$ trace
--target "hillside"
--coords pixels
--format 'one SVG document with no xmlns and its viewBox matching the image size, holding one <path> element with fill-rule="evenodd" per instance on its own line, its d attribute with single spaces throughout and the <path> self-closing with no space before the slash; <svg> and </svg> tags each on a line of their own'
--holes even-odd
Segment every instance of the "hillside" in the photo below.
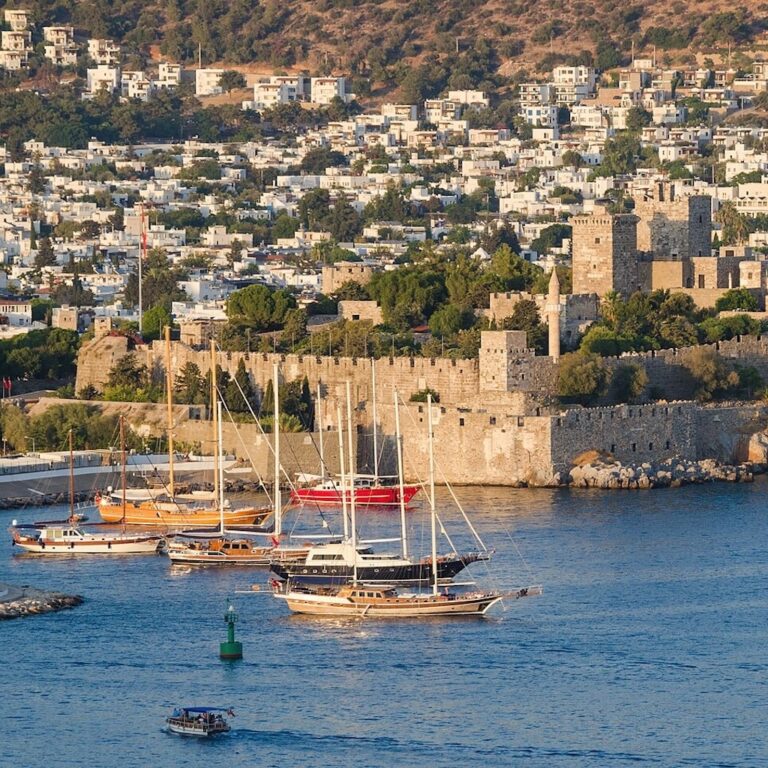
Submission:
<svg viewBox="0 0 768 768">
<path fill-rule="evenodd" d="M 741 7 L 723 0 L 447 0 L 150 0 L 13 0 L 0 6 L 32 8 L 40 24 L 71 23 L 83 35 L 115 38 L 139 57 L 159 56 L 192 63 L 201 51 L 204 64 L 223 63 L 245 69 L 269 67 L 352 73 L 386 91 L 403 85 L 408 95 L 426 95 L 437 86 L 471 87 L 484 83 L 502 85 L 522 69 L 529 73 L 549 69 L 553 64 L 577 60 L 609 69 L 627 59 L 633 41 L 638 52 L 655 50 L 675 63 L 694 62 L 697 53 L 709 55 L 718 50 L 761 47 L 768 42 L 768 2 L 752 2 Z M 355 83 L 359 93 L 367 95 L 368 86 L 362 80 Z M 413 72 L 420 68 L 429 85 L 423 86 Z"/>
</svg>

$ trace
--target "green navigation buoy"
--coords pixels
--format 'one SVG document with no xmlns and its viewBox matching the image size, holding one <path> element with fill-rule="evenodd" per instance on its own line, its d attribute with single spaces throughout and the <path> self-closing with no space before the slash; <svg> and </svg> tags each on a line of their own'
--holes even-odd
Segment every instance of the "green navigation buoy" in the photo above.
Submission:
<svg viewBox="0 0 768 768">
<path fill-rule="evenodd" d="M 233 604 L 228 600 L 227 602 L 228 606 L 224 618 L 228 625 L 227 636 L 227 641 L 220 644 L 220 658 L 223 660 L 236 660 L 242 658 L 242 643 L 235 640 L 235 625 L 238 619 Z"/>
</svg>

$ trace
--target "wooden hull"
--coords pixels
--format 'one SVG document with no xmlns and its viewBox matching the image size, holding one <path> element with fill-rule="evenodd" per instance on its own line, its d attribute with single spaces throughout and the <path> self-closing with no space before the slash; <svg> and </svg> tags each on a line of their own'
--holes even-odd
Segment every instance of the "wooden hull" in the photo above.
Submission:
<svg viewBox="0 0 768 768">
<path fill-rule="evenodd" d="M 356 488 L 354 494 L 355 504 L 359 506 L 394 506 L 400 504 L 400 491 L 398 486 L 375 486 Z M 295 503 L 342 506 L 342 490 L 330 488 L 298 488 L 291 492 L 291 500 Z M 408 485 L 404 487 L 404 500 L 407 505 L 419 490 L 419 486 Z M 352 492 L 348 489 L 343 492 L 347 502 L 351 500 Z"/>
<path fill-rule="evenodd" d="M 291 612 L 320 616 L 371 618 L 415 618 L 483 616 L 492 606 L 504 598 L 502 594 L 494 593 L 451 598 L 433 597 L 416 598 L 402 597 L 378 600 L 374 599 L 367 603 L 347 598 L 289 592 L 285 594 L 276 593 L 276 597 L 285 599 Z"/>
<path fill-rule="evenodd" d="M 99 514 L 105 522 L 147 526 L 180 528 L 191 527 L 219 526 L 221 521 L 220 511 L 214 508 L 202 509 L 192 509 L 170 503 L 148 502 L 127 504 L 124 519 L 122 504 L 106 503 L 102 501 L 98 507 Z M 271 508 L 246 507 L 237 509 L 226 509 L 223 516 L 225 526 L 250 525 L 262 525 L 271 514 Z"/>
<path fill-rule="evenodd" d="M 255 550 L 246 555 L 235 555 L 227 553 L 212 551 L 203 551 L 172 549 L 167 552 L 172 564 L 214 567 L 267 567 L 271 559 L 271 548 L 265 548 L 261 550 Z"/>
<path fill-rule="evenodd" d="M 163 540 L 159 537 L 142 537 L 76 542 L 44 542 L 20 537 L 14 540 L 14 544 L 28 552 L 43 555 L 101 555 L 136 554 L 156 554 Z"/>
</svg>

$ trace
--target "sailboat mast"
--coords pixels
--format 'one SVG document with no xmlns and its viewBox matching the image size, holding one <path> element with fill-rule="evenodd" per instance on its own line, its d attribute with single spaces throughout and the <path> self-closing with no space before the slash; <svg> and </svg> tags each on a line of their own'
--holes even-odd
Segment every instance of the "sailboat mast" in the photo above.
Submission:
<svg viewBox="0 0 768 768">
<path fill-rule="evenodd" d="M 321 403 L 321 385 L 318 381 L 317 390 L 316 408 L 317 420 L 317 426 L 319 434 L 320 465 L 321 471 L 321 479 L 324 480 L 326 476 L 326 468 L 324 456 L 324 442 Z"/>
<path fill-rule="evenodd" d="M 69 429 L 68 433 L 69 453 L 70 474 L 69 479 L 69 485 L 70 519 L 74 522 L 75 506 L 75 489 L 74 466 L 73 433 L 73 429 Z"/>
<path fill-rule="evenodd" d="M 282 532 L 282 502 L 280 488 L 280 473 L 281 469 L 280 454 L 280 435 L 279 422 L 280 418 L 279 401 L 279 368 L 277 364 L 273 365 L 273 389 L 274 411 L 273 433 L 274 437 L 274 460 L 275 464 L 274 485 L 274 536 L 279 537 Z"/>
<path fill-rule="evenodd" d="M 349 526 L 346 491 L 346 478 L 344 452 L 343 429 L 342 412 L 340 406 L 337 406 L 338 441 L 339 451 L 340 482 L 335 485 L 340 488 L 342 507 L 344 538 L 345 542 L 349 540 Z"/>
<path fill-rule="evenodd" d="M 402 555 L 405 560 L 408 556 L 406 515 L 406 508 L 404 488 L 404 473 L 403 450 L 400 422 L 399 409 L 399 398 L 397 389 L 393 389 L 396 435 L 399 490 L 399 496 L 401 523 Z"/>
<path fill-rule="evenodd" d="M 121 507 L 123 524 L 125 523 L 126 515 L 126 484 L 127 480 L 126 475 L 126 452 L 125 439 L 124 416 L 120 415 L 119 419 L 121 458 L 121 485 L 122 489 L 121 496 Z"/>
<path fill-rule="evenodd" d="M 220 531 L 223 537 L 225 528 L 224 513 L 224 488 L 223 465 L 223 442 L 222 419 L 222 405 L 219 398 L 216 403 L 217 419 L 217 445 L 216 449 L 219 457 L 218 466 L 218 485 L 219 493 L 217 500 L 219 505 L 220 525 Z"/>
<path fill-rule="evenodd" d="M 141 231 L 140 240 L 140 251 L 138 265 L 138 332 L 140 337 L 143 337 L 143 263 L 146 257 L 147 247 L 147 237 L 145 211 L 143 203 L 140 207 L 140 227 Z"/>
<path fill-rule="evenodd" d="M 356 525 L 355 473 L 355 463 L 354 446 L 352 436 L 351 384 L 347 380 L 346 385 L 347 413 L 348 449 L 349 457 L 349 474 L 350 502 L 350 530 L 353 555 L 353 583 L 357 583 L 357 548 Z"/>
<path fill-rule="evenodd" d="M 429 447 L 429 477 L 430 495 L 431 531 L 432 562 L 433 580 L 433 594 L 438 595 L 437 543 L 436 515 L 435 498 L 435 476 L 433 427 L 432 416 L 432 401 L 431 394 L 427 394 L 428 413 Z"/>
<path fill-rule="evenodd" d="M 379 476 L 379 461 L 378 440 L 377 417 L 377 407 L 376 402 L 377 398 L 376 381 L 376 375 L 375 358 L 371 358 L 372 384 L 372 408 L 373 430 L 374 471 L 374 482 L 378 486 Z"/>
<path fill-rule="evenodd" d="M 171 498 L 175 498 L 174 446 L 173 437 L 173 381 L 171 365 L 171 351 L 170 334 L 171 330 L 170 326 L 165 326 L 164 332 L 165 338 L 165 357 L 166 379 L 167 419 L 168 448 L 169 460 L 169 490 Z"/>
<path fill-rule="evenodd" d="M 211 355 L 210 368 L 211 372 L 210 399 L 210 410 L 212 421 L 214 449 L 214 499 L 218 502 L 219 494 L 219 462 L 217 417 L 218 413 L 217 404 L 218 400 L 217 387 L 217 368 L 215 340 L 211 338 Z"/>
</svg>

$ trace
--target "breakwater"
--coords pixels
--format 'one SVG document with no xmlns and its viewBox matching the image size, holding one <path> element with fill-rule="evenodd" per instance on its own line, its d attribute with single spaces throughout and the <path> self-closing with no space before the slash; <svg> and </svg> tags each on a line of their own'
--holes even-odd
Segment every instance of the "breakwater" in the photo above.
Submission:
<svg viewBox="0 0 768 768">
<path fill-rule="evenodd" d="M 19 587 L 10 584 L 0 583 L 0 620 L 18 618 L 68 609 L 79 605 L 84 601 L 81 596 L 43 590 L 24 585 Z"/>
</svg>

